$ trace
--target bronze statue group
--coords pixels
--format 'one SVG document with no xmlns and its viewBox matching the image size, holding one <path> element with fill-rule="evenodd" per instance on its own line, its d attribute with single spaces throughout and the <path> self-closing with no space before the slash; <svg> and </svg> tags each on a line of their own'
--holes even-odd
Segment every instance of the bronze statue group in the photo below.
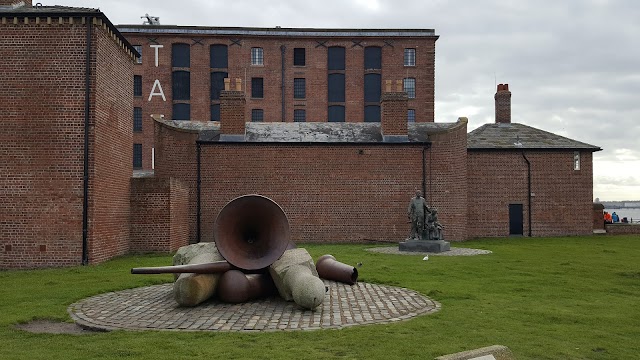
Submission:
<svg viewBox="0 0 640 360">
<path fill-rule="evenodd" d="M 417 190 L 415 196 L 411 200 L 408 209 L 408 214 L 411 224 L 411 234 L 407 240 L 443 240 L 443 233 L 442 235 L 443 226 L 438 222 L 437 211 L 436 207 L 430 207 L 422 195 L 421 191 Z"/>
</svg>

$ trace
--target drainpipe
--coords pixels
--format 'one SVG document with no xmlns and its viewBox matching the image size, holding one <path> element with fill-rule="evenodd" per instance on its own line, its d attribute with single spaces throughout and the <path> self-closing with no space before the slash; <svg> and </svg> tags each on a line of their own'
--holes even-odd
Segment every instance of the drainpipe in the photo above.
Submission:
<svg viewBox="0 0 640 360">
<path fill-rule="evenodd" d="M 196 229 L 196 233 L 197 243 L 201 243 L 201 146 L 200 142 L 196 142 L 197 156 L 197 202 Z"/>
<path fill-rule="evenodd" d="M 285 60 L 285 52 L 286 48 L 285 45 L 281 45 L 280 49 L 281 51 L 281 121 L 285 123 Z"/>
<path fill-rule="evenodd" d="M 92 26 L 93 17 L 89 16 L 85 18 L 87 27 L 86 34 L 86 41 L 85 78 L 85 98 L 84 121 L 84 151 L 83 174 L 83 213 L 82 236 L 82 265 L 88 265 L 89 261 L 88 250 L 88 200 L 89 178 L 89 130 L 90 108 L 90 84 L 91 68 L 90 64 L 91 56 L 91 48 Z"/>
<path fill-rule="evenodd" d="M 528 191 L 528 236 L 531 237 L 532 235 L 532 207 L 531 202 L 532 198 L 531 193 L 531 166 L 530 162 L 526 156 L 525 155 L 524 150 L 522 150 L 522 155 L 527 164 L 527 169 Z"/>
</svg>

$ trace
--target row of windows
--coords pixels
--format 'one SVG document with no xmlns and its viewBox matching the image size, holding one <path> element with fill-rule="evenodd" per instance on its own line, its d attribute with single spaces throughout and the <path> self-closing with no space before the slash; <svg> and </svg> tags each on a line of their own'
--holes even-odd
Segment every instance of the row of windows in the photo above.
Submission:
<svg viewBox="0 0 640 360">
<path fill-rule="evenodd" d="M 175 120 L 190 120 L 190 104 L 182 103 L 173 104 L 173 113 L 172 118 Z M 364 112 L 365 116 L 364 122 L 380 122 L 380 105 L 367 105 Z M 345 115 L 344 106 L 340 105 L 333 105 L 329 107 L 329 121 L 334 122 L 341 122 L 345 121 Z M 139 132 L 142 131 L 142 108 L 135 106 L 133 116 L 133 131 Z M 211 104 L 211 121 L 220 121 L 220 104 Z M 306 122 L 306 110 L 297 108 L 294 112 L 294 122 Z M 251 121 L 264 121 L 264 111 L 261 109 L 253 109 L 252 114 Z M 415 122 L 415 109 L 409 109 L 407 115 L 407 122 Z"/>
<path fill-rule="evenodd" d="M 173 71 L 172 76 L 173 100 L 190 100 L 190 72 L 186 71 Z M 332 73 L 328 75 L 328 102 L 345 102 L 345 75 L 341 73 Z M 365 102 L 379 102 L 381 91 L 381 75 L 376 73 L 365 74 L 364 79 Z M 211 72 L 211 99 L 216 100 L 220 98 L 220 93 L 224 88 L 224 79 L 228 77 L 228 72 Z M 306 98 L 306 78 L 294 78 L 294 99 L 302 99 Z M 263 85 L 263 78 L 252 78 L 251 98 L 264 98 Z M 405 78 L 403 81 L 404 87 L 404 91 L 407 92 L 409 98 L 416 98 L 416 78 Z M 134 96 L 142 96 L 142 76 L 138 75 L 134 75 Z"/>
<path fill-rule="evenodd" d="M 172 46 L 172 67 L 190 67 L 190 45 L 183 43 L 174 43 Z M 228 68 L 228 45 L 216 44 L 210 46 L 210 68 Z M 377 46 L 365 47 L 364 54 L 364 69 L 382 69 L 382 48 Z M 345 70 L 345 65 L 344 59 L 345 51 L 345 47 L 328 47 L 328 64 L 329 70 Z M 251 64 L 260 66 L 264 64 L 264 49 L 256 46 L 251 49 Z M 306 48 L 294 48 L 293 61 L 293 66 L 306 66 Z M 415 66 L 416 62 L 416 48 L 404 48 L 404 66 Z M 142 45 L 134 45 L 133 47 L 142 55 Z M 142 56 L 136 60 L 138 64 L 142 64 Z"/>
</svg>

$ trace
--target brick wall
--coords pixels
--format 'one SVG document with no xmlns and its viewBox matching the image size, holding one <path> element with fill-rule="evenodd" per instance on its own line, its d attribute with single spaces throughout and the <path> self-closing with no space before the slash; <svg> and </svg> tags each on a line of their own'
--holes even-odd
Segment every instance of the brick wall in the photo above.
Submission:
<svg viewBox="0 0 640 360">
<path fill-rule="evenodd" d="M 10 17 L 0 27 L 0 108 L 3 115 L 3 128 L 0 134 L 0 211 L 0 268 L 25 268 L 78 265 L 82 260 L 82 235 L 86 28 L 77 17 L 71 24 L 69 18 L 63 18 L 63 25 L 56 21 L 49 25 L 44 17 L 37 24 L 35 18 L 20 17 L 15 25 Z M 131 95 L 119 80 L 131 78 L 131 71 L 118 56 L 128 58 L 124 52 L 110 46 L 101 27 L 94 27 L 93 39 L 91 90 L 93 94 L 90 115 L 90 167 L 90 197 L 95 196 L 90 205 L 89 240 L 93 247 L 90 259 L 97 261 L 126 250 L 124 243 L 128 234 L 128 185 L 121 186 L 123 178 L 126 183 L 132 172 L 129 166 L 127 174 L 117 162 L 130 163 L 131 152 L 118 152 L 120 147 L 131 149 L 131 137 L 118 130 L 111 130 L 112 122 L 120 123 L 120 106 L 129 106 Z M 112 66 L 95 59 L 104 59 L 115 62 Z M 96 153 L 96 144 L 105 149 Z"/>
<path fill-rule="evenodd" d="M 640 224 L 622 224 L 619 223 L 615 224 L 605 224 L 606 231 L 608 235 L 614 235 L 635 234 L 640 235 Z"/>
<path fill-rule="evenodd" d="M 147 177 L 149 178 L 131 178 L 131 236 L 130 251 L 135 252 L 175 252 L 180 246 L 188 245 L 188 220 L 187 216 L 188 202 L 188 190 L 186 186 L 177 180 L 168 178 Z"/>
<path fill-rule="evenodd" d="M 364 48 L 353 44 L 352 39 L 338 39 L 312 38 L 308 39 L 197 35 L 201 43 L 194 43 L 191 35 L 178 36 L 174 35 L 124 33 L 131 44 L 142 46 L 143 64 L 135 66 L 134 73 L 142 76 L 143 83 L 142 96 L 134 98 L 134 106 L 143 108 L 143 132 L 134 134 L 134 143 L 143 144 L 143 169 L 150 169 L 153 145 L 153 122 L 150 117 L 152 113 L 165 115 L 166 119 L 172 119 L 171 58 L 171 43 L 190 43 L 191 120 L 210 121 L 210 44 L 228 44 L 229 65 L 228 70 L 229 78 L 243 78 L 243 90 L 246 95 L 245 119 L 251 120 L 251 109 L 264 109 L 264 121 L 282 121 L 281 66 L 281 45 L 285 45 L 285 121 L 292 122 L 294 109 L 305 109 L 307 122 L 327 121 L 327 75 L 327 48 L 318 45 L 317 41 L 326 42 L 325 46 L 343 46 L 346 50 L 345 88 L 346 94 L 346 121 L 361 122 L 364 117 Z M 434 122 L 435 38 L 372 38 L 360 42 L 362 46 L 382 46 L 382 79 L 402 79 L 406 77 L 416 77 L 416 98 L 408 100 L 408 108 L 415 109 L 416 122 Z M 262 77 L 264 81 L 264 97 L 260 99 L 251 98 L 251 77 Z M 293 99 L 293 78 L 306 78 L 306 99 Z M 262 47 L 264 51 L 264 66 L 251 66 L 251 47 Z M 293 66 L 293 48 L 306 48 L 306 66 Z M 404 48 L 416 48 L 416 67 L 404 67 Z M 162 100 L 160 96 L 153 96 L 149 102 L 149 95 L 156 79 L 160 81 L 167 101 Z M 149 46 L 157 44 L 164 46 L 158 50 L 158 67 L 155 66 L 155 49 Z M 231 39 L 239 38 L 241 46 L 234 45 Z M 150 42 L 149 37 L 155 38 L 155 42 Z"/>
<path fill-rule="evenodd" d="M 445 239 L 449 241 L 467 240 L 467 166 L 466 162 L 467 122 L 466 117 L 458 120 L 457 126 L 444 132 L 435 133 L 429 135 L 432 145 L 427 154 L 427 174 L 426 193 L 425 197 L 430 205 L 437 207 L 439 220 L 445 226 L 444 233 Z"/>
<path fill-rule="evenodd" d="M 0 267 L 5 268 L 29 268 L 43 266 L 60 266 L 80 264 L 82 256 L 82 194 L 84 90 L 84 69 L 85 27 L 67 24 L 54 26 L 24 24 L 21 18 L 16 26 L 11 20 L 0 26 L 0 110 L 3 115 L 2 128 L 0 132 L 0 231 L 1 250 Z"/>
<path fill-rule="evenodd" d="M 271 198 L 281 205 L 289 217 L 293 240 L 307 242 L 354 242 L 370 240 L 399 241 L 405 239 L 410 229 L 406 215 L 409 200 L 422 183 L 422 145 L 357 145 L 237 143 L 214 143 L 201 145 L 202 226 L 202 241 L 212 241 L 213 224 L 218 213 L 227 202 L 240 195 L 257 193 Z M 426 152 L 427 172 L 427 197 L 439 210 L 440 220 L 446 227 L 446 237 L 451 240 L 462 240 L 466 239 L 466 136 L 466 122 L 461 122 L 453 131 L 433 134 L 434 146 Z M 156 124 L 156 143 L 157 153 L 156 176 L 180 178 L 189 188 L 189 206 L 190 242 L 196 241 L 196 133 L 173 128 L 161 123 Z"/>
<path fill-rule="evenodd" d="M 90 263 L 97 263 L 118 255 L 123 255 L 129 251 L 130 181 L 132 170 L 132 110 L 133 89 L 130 85 L 133 72 L 133 60 L 125 52 L 121 46 L 112 39 L 108 32 L 99 27 L 95 27 L 93 45 L 95 52 L 93 71 L 95 81 L 91 98 L 92 108 L 90 148 L 90 200 L 89 257 Z"/>
<path fill-rule="evenodd" d="M 581 152 L 581 170 L 573 170 L 573 151 L 531 151 L 524 152 L 531 163 L 532 219 L 532 236 L 581 235 L 591 234 L 593 228 L 592 211 L 592 152 Z M 509 236 L 509 204 L 522 204 L 524 212 L 524 234 L 528 234 L 527 164 L 519 151 L 469 151 L 467 160 L 469 178 L 468 201 L 468 221 L 469 237 Z"/>
</svg>

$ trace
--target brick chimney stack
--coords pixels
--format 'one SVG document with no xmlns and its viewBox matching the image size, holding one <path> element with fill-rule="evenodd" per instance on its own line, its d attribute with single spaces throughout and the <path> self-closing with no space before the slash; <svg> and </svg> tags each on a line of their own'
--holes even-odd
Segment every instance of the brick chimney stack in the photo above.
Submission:
<svg viewBox="0 0 640 360">
<path fill-rule="evenodd" d="M 498 84 L 497 87 L 497 91 L 494 97 L 495 99 L 495 123 L 511 123 L 511 93 L 509 90 L 508 84 Z"/>
<path fill-rule="evenodd" d="M 226 141 L 244 141 L 245 133 L 245 106 L 246 102 L 244 93 L 242 91 L 242 84 L 241 79 L 235 79 L 235 88 L 231 90 L 231 79 L 224 78 L 225 89 L 220 94 L 220 122 L 221 140 Z"/>
<path fill-rule="evenodd" d="M 407 94 L 403 89 L 402 80 L 396 81 L 395 89 L 392 89 L 392 80 L 386 80 L 384 90 L 381 96 L 381 132 L 383 136 L 383 141 L 388 142 L 404 142 L 408 141 L 407 122 L 408 100 Z"/>
</svg>

